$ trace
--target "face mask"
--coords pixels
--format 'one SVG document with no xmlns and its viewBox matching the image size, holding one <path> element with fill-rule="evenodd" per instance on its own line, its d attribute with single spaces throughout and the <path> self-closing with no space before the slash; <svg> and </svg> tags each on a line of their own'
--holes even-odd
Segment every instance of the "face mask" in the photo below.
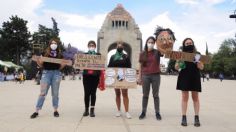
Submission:
<svg viewBox="0 0 236 132">
<path fill-rule="evenodd" d="M 154 48 L 154 44 L 150 43 L 147 43 L 148 50 L 149 49 L 153 49 Z"/>
<path fill-rule="evenodd" d="M 95 48 L 94 47 L 90 47 L 89 50 L 90 51 L 95 51 Z"/>
<path fill-rule="evenodd" d="M 192 53 L 194 49 L 194 46 L 192 45 L 187 45 L 189 46 L 184 46 L 183 49 L 184 52 L 187 52 Z"/>
<path fill-rule="evenodd" d="M 123 48 L 119 47 L 118 46 L 117 51 L 121 53 L 123 50 Z"/>
<path fill-rule="evenodd" d="M 52 50 L 56 50 L 57 48 L 57 44 L 51 44 L 50 47 Z"/>
</svg>

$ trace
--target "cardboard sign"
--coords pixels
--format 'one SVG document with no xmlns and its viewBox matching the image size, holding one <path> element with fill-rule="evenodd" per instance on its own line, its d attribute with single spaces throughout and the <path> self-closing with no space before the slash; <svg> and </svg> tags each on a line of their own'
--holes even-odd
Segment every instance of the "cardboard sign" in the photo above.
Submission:
<svg viewBox="0 0 236 132">
<path fill-rule="evenodd" d="M 32 58 L 33 61 L 36 61 L 41 58 L 42 61 L 45 62 L 53 63 L 60 64 L 64 64 L 70 66 L 72 66 L 72 61 L 70 60 L 61 59 L 53 58 L 39 56 L 33 55 Z"/>
<path fill-rule="evenodd" d="M 76 54 L 74 58 L 75 59 L 74 66 L 75 69 L 85 69 L 100 70 L 104 70 L 105 68 L 105 57 L 101 55 L 97 55 L 85 54 Z"/>
<path fill-rule="evenodd" d="M 167 51 L 166 55 L 165 53 L 165 58 L 169 58 L 175 60 L 179 60 L 191 62 L 196 62 L 200 61 L 204 63 L 205 64 L 209 64 L 211 60 L 212 59 L 208 56 L 198 54 L 194 53 L 181 52 L 177 51 Z"/>
<path fill-rule="evenodd" d="M 122 89 L 137 88 L 137 80 L 136 69 L 128 68 L 107 68 L 105 72 L 105 86 L 108 88 L 115 88 Z"/>
</svg>

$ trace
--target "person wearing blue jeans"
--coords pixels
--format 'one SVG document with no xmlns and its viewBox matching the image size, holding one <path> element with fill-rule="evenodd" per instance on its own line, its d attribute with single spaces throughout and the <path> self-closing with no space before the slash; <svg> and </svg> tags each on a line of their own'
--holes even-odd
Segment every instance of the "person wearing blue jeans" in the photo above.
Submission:
<svg viewBox="0 0 236 132">
<path fill-rule="evenodd" d="M 59 99 L 59 88 L 61 79 L 61 77 L 62 79 L 60 70 L 66 65 L 60 64 L 46 62 L 43 62 L 40 58 L 39 60 L 38 58 L 37 63 L 43 70 L 41 79 L 40 84 L 41 88 L 40 89 L 40 94 L 38 98 L 36 106 L 36 110 L 31 116 L 32 119 L 36 118 L 39 114 L 38 114 L 40 109 L 41 110 L 43 106 L 45 99 L 46 96 L 50 87 L 51 87 L 52 100 L 52 104 L 54 109 L 54 114 L 53 112 L 54 117 L 59 117 L 58 109 Z M 42 55 L 46 57 L 53 58 L 63 58 L 61 51 L 58 47 L 59 41 L 56 39 L 51 39 L 49 43 L 49 45 L 46 50 Z"/>
</svg>

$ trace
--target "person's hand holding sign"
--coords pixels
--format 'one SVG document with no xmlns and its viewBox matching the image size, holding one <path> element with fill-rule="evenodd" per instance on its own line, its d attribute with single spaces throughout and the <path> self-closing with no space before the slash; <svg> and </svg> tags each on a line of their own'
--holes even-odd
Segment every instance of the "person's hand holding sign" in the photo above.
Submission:
<svg viewBox="0 0 236 132">
<path fill-rule="evenodd" d="M 42 68 L 43 63 L 42 56 L 38 56 L 34 55 L 32 56 L 32 60 L 36 61 L 36 62 L 40 68 L 41 66 Z"/>
<path fill-rule="evenodd" d="M 204 64 L 200 61 L 196 63 L 198 64 L 197 65 L 198 69 L 203 70 L 204 66 Z"/>
</svg>

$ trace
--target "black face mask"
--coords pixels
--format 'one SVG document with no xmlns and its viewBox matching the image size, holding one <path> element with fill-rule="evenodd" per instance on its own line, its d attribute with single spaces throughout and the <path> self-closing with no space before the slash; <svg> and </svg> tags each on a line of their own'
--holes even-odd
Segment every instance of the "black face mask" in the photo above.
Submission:
<svg viewBox="0 0 236 132">
<path fill-rule="evenodd" d="M 194 49 L 194 46 L 192 45 L 187 45 L 189 46 L 184 46 L 183 49 L 184 52 L 187 52 L 192 53 Z"/>
<path fill-rule="evenodd" d="M 120 54 L 123 50 L 123 48 L 122 47 L 118 47 L 117 50 Z"/>
</svg>

